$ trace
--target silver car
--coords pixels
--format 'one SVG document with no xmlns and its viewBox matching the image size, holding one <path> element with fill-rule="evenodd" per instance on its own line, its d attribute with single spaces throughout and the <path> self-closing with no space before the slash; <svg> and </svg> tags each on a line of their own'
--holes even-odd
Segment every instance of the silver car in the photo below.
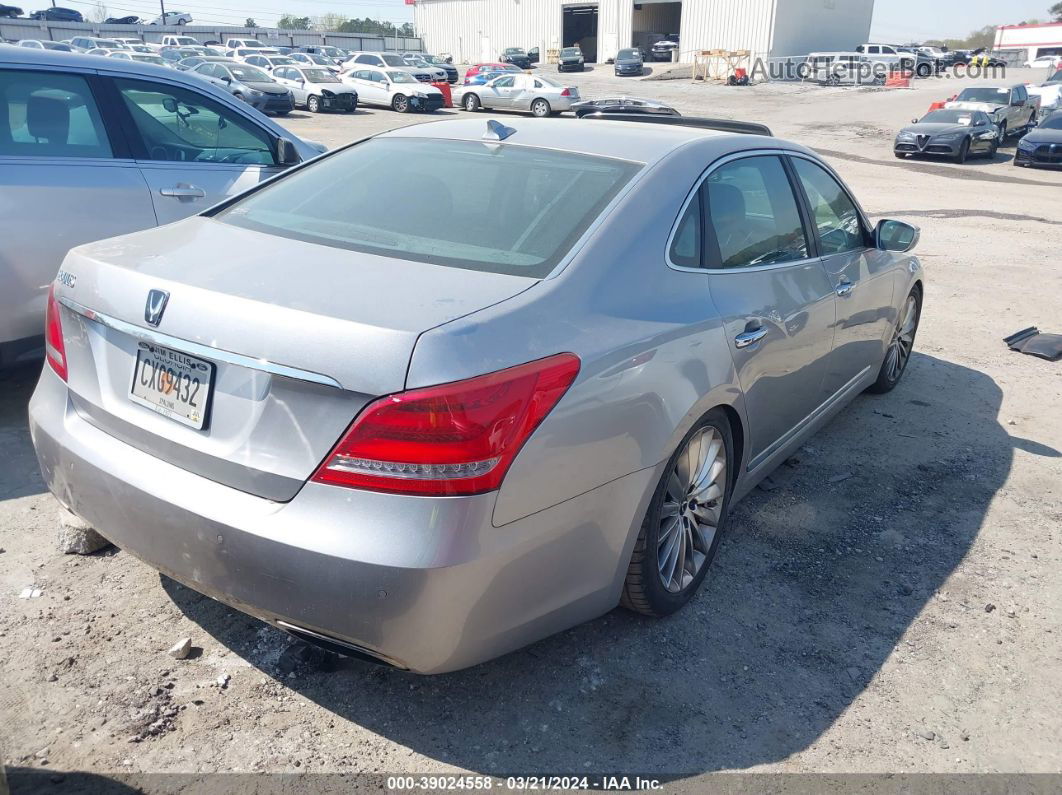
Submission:
<svg viewBox="0 0 1062 795">
<path fill-rule="evenodd" d="M 894 388 L 909 362 L 924 293 L 914 227 L 890 219 L 873 227 L 838 175 L 809 149 L 775 138 L 624 121 L 465 121 L 413 125 L 354 143 L 186 221 L 74 249 L 65 260 L 48 304 L 48 361 L 30 405 L 31 433 L 47 484 L 59 500 L 128 552 L 191 587 L 310 640 L 417 672 L 443 672 L 478 663 L 623 605 L 656 617 L 674 612 L 696 593 L 716 553 L 730 506 L 855 396 Z"/>
<path fill-rule="evenodd" d="M 579 101 L 579 93 L 577 88 L 562 85 L 542 76 L 520 73 L 513 73 L 497 77 L 482 85 L 470 85 L 459 90 L 458 101 L 466 111 L 475 111 L 481 108 L 520 111 L 530 111 L 536 118 L 571 110 L 574 103 Z"/>
<path fill-rule="evenodd" d="M 178 70 L 126 60 L 27 48 L 0 48 L 0 161 L 0 331 L 0 366 L 43 354 L 43 328 L 47 288 L 71 246 L 182 219 L 277 173 L 293 161 L 315 156 L 324 148 L 306 143 L 221 90 Z M 100 91 L 114 91 L 115 103 L 98 100 Z"/>
</svg>

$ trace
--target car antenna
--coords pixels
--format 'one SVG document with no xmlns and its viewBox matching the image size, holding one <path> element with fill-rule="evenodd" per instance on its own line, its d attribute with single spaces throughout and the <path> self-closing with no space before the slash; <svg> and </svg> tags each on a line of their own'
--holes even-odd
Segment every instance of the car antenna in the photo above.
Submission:
<svg viewBox="0 0 1062 795">
<path fill-rule="evenodd" d="M 506 139 L 516 132 L 516 129 L 507 126 L 498 121 L 492 119 L 487 121 L 487 130 L 482 137 L 484 140 L 501 141 Z"/>
</svg>

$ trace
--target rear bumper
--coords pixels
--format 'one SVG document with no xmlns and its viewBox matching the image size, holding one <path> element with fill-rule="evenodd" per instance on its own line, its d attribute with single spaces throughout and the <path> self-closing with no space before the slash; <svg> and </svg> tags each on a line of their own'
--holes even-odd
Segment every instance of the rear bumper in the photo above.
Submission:
<svg viewBox="0 0 1062 795">
<path fill-rule="evenodd" d="M 46 366 L 29 407 L 31 434 L 45 480 L 58 499 L 121 548 L 187 586 L 270 623 L 283 622 L 344 641 L 396 665 L 422 673 L 448 672 L 487 660 L 604 613 L 616 606 L 634 538 L 657 474 L 644 470 L 499 528 L 491 524 L 496 494 L 444 499 L 412 498 L 350 490 L 310 483 L 289 503 L 275 503 L 213 482 L 130 447 L 79 418 L 65 384 Z"/>
</svg>

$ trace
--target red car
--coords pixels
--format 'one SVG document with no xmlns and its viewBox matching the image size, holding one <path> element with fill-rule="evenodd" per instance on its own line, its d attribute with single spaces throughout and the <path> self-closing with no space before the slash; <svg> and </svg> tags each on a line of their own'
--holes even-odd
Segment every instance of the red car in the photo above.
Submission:
<svg viewBox="0 0 1062 795">
<path fill-rule="evenodd" d="M 466 85 L 470 79 L 481 72 L 492 71 L 519 71 L 519 69 L 512 64 L 492 63 L 480 63 L 472 66 L 466 71 L 465 78 Z"/>
</svg>

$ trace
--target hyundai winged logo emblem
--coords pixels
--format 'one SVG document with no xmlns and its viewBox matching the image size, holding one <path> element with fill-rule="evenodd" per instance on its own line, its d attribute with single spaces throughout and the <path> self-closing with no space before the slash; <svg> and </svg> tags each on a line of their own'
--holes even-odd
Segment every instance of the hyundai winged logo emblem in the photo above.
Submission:
<svg viewBox="0 0 1062 795">
<path fill-rule="evenodd" d="M 157 327 L 161 320 L 170 295 L 167 291 L 153 289 L 149 291 L 146 303 L 144 317 L 146 322 L 152 326 Z"/>
</svg>

